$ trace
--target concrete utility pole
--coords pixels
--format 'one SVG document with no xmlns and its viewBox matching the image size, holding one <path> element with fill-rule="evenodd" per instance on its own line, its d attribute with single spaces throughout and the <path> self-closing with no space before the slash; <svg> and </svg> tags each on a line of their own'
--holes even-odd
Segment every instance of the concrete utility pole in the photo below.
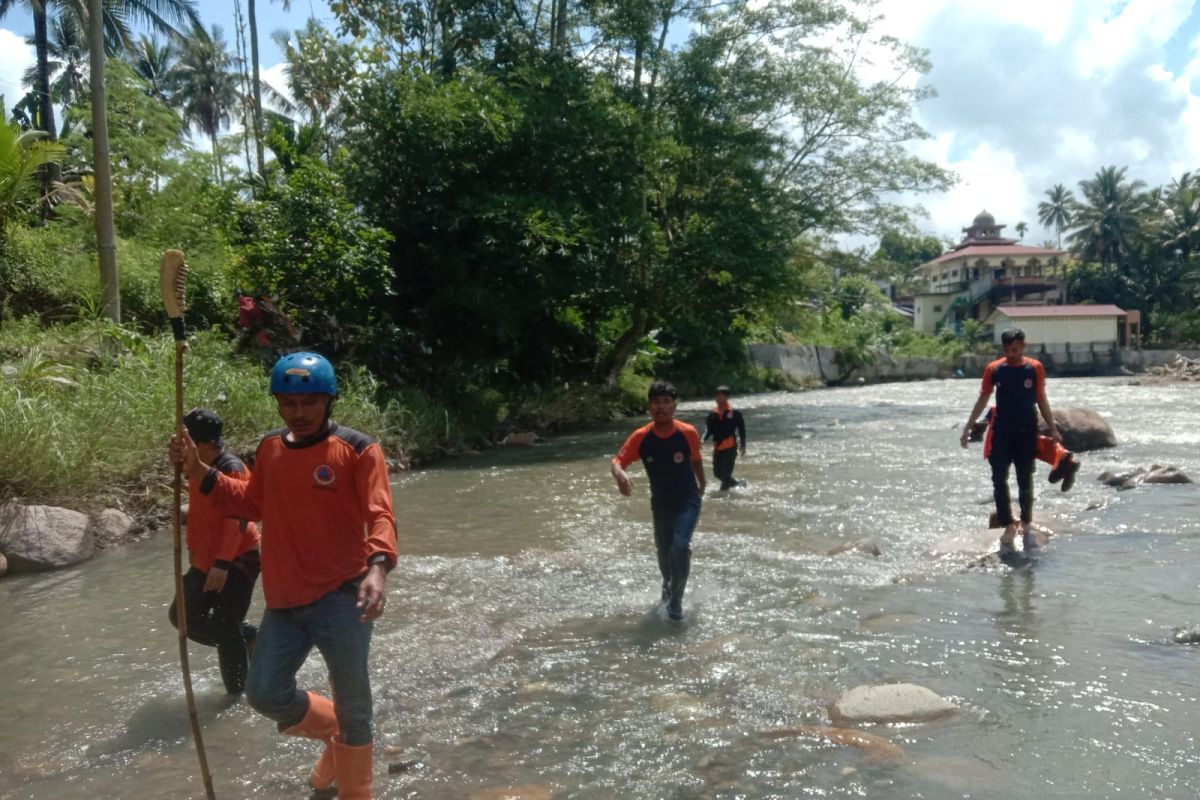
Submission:
<svg viewBox="0 0 1200 800">
<path fill-rule="evenodd" d="M 92 124 L 95 215 L 102 295 L 106 314 L 115 324 L 121 321 L 119 281 L 113 215 L 112 182 L 106 110 L 104 30 L 103 20 L 104 0 L 88 0 L 88 27 L 91 93 L 92 97 Z"/>
</svg>

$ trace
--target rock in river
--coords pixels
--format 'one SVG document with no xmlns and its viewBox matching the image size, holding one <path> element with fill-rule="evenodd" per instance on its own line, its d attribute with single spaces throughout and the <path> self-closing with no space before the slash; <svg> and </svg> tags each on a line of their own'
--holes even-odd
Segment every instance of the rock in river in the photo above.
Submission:
<svg viewBox="0 0 1200 800">
<path fill-rule="evenodd" d="M 828 707 L 828 711 L 833 722 L 840 726 L 870 723 L 923 722 L 940 718 L 954 713 L 958 707 L 927 688 L 907 683 L 862 685 L 846 692 Z"/>
<path fill-rule="evenodd" d="M 1182 644 L 1200 644 L 1200 624 L 1182 627 L 1174 629 L 1172 633 L 1172 638 L 1174 642 Z"/>
<path fill-rule="evenodd" d="M 836 547 L 829 551 L 828 555 L 832 556 L 853 551 L 869 556 L 876 557 L 881 555 L 880 549 L 875 542 L 864 538 L 858 539 L 846 542 Z"/>
<path fill-rule="evenodd" d="M 0 549 L 7 557 L 10 569 L 15 572 L 48 570 L 72 565 L 90 558 L 94 552 L 94 543 L 88 518 L 85 514 L 67 509 L 49 506 L 30 506 L 11 504 L 0 508 Z"/>
<path fill-rule="evenodd" d="M 1056 425 L 1063 439 L 1063 444 L 1067 449 L 1078 452 L 1115 447 L 1117 442 L 1114 432 L 1107 422 L 1094 410 L 1082 408 L 1070 408 L 1066 409 L 1054 409 L 1053 414 Z M 1045 422 L 1040 423 L 1040 432 L 1046 434 Z"/>
<path fill-rule="evenodd" d="M 1127 490 L 1143 484 L 1185 484 L 1192 483 L 1192 479 L 1175 467 L 1155 464 L 1148 467 L 1140 467 L 1132 470 L 1114 471 L 1104 471 L 1098 476 L 1099 480 L 1120 490 Z"/>
</svg>

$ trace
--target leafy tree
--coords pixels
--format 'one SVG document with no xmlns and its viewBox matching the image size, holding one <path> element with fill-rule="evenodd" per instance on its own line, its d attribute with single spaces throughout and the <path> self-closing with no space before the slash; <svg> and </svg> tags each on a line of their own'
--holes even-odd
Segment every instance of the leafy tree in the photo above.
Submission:
<svg viewBox="0 0 1200 800">
<path fill-rule="evenodd" d="M 869 263 L 870 275 L 897 284 L 907 289 L 915 288 L 915 283 L 919 280 L 918 268 L 941 255 L 946 249 L 944 243 L 934 236 L 920 234 L 912 230 L 907 231 L 896 228 L 887 228 L 880 237 L 879 244 Z"/>
<path fill-rule="evenodd" d="M 303 342 L 333 356 L 352 357 L 359 363 L 376 363 L 387 338 L 379 335 L 388 320 L 388 302 L 392 292 L 387 250 L 390 237 L 386 232 L 368 224 L 347 197 L 340 179 L 320 161 L 306 158 L 269 200 L 250 203 L 243 216 L 240 234 L 243 247 L 242 279 L 255 290 L 277 293 L 296 310 Z"/>
<path fill-rule="evenodd" d="M 276 32 L 274 39 L 286 58 L 285 71 L 288 87 L 294 99 L 307 113 L 307 123 L 322 134 L 325 145 L 327 159 L 331 159 L 333 136 L 341 127 L 340 103 L 360 65 L 359 50 L 353 45 L 340 42 L 314 19 L 310 19 L 305 29 L 290 36 L 282 32 Z"/>
<path fill-rule="evenodd" d="M 109 132 L 114 170 L 114 209 L 117 228 L 124 235 L 132 235 L 140 229 L 163 180 L 176 173 L 182 123 L 179 117 L 161 101 L 152 95 L 150 86 L 134 72 L 134 68 L 121 61 L 111 61 L 107 70 L 107 96 L 109 115 Z M 83 172 L 90 172 L 92 160 L 91 106 L 90 102 L 70 110 L 68 117 L 80 131 L 63 140 Z"/>
<path fill-rule="evenodd" d="M 1061 184 L 1057 184 L 1051 189 L 1046 191 L 1047 200 L 1039 202 L 1038 209 L 1038 220 L 1044 227 L 1053 227 L 1057 237 L 1057 246 L 1060 250 L 1062 246 L 1062 231 L 1070 227 L 1072 223 L 1072 214 L 1076 204 L 1073 193 Z"/>
</svg>

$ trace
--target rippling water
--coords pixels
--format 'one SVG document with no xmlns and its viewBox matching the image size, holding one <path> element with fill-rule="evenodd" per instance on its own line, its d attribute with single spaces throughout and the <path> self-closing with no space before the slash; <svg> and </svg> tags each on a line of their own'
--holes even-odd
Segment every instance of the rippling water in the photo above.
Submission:
<svg viewBox="0 0 1200 800">
<path fill-rule="evenodd" d="M 1094 480 L 1105 467 L 1169 463 L 1200 477 L 1195 385 L 1135 386 L 1112 379 L 1052 380 L 1052 403 L 1093 407 L 1111 421 L 1122 446 L 1086 456 L 1075 490 L 1065 496 L 1038 475 L 1038 519 L 1059 532 L 1033 569 L 969 568 L 973 555 L 930 556 L 939 540 L 983 533 L 991 484 L 978 449 L 959 450 L 956 434 L 975 396 L 975 381 L 915 383 L 745 398 L 751 454 L 737 466 L 748 487 L 705 500 L 682 627 L 661 619 L 645 482 L 640 472 L 634 499 L 618 497 L 606 464 L 633 422 L 523 450 L 492 453 L 407 476 L 395 486 L 404 558 L 390 580 L 389 614 L 377 625 L 372 663 L 376 694 L 378 798 L 1015 798 L 1195 798 L 1200 791 L 1200 648 L 1168 644 L 1171 626 L 1200 622 L 1200 488 L 1154 485 L 1118 493 Z M 174 632 L 165 622 L 171 591 L 169 535 L 65 572 L 0 580 L 0 798 L 202 798 L 180 685 Z M 298 798 L 317 750 L 312 743 L 280 736 L 244 704 L 224 698 L 213 654 L 193 646 L 193 667 L 218 798 Z M 811 739 L 762 737 L 769 728 L 826 721 L 825 706 L 846 688 L 874 681 L 915 681 L 951 699 L 964 710 L 949 720 L 923 725 L 869 727 L 905 749 L 898 765 L 871 765 L 858 751 Z M 878 543 L 882 556 L 825 555 L 833 546 L 863 536 Z M 301 684 L 324 685 L 320 663 L 306 665 Z M 680 416 L 698 421 L 708 404 L 686 404 Z M 387 774 L 387 763 L 413 763 L 403 773 Z"/>
</svg>

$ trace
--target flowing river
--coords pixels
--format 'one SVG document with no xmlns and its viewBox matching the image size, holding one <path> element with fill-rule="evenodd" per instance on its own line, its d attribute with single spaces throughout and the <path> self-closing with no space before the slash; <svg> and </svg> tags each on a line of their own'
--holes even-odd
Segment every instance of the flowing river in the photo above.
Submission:
<svg viewBox="0 0 1200 800">
<path fill-rule="evenodd" d="M 635 420 L 521 450 L 508 448 L 404 476 L 394 485 L 403 561 L 391 577 L 389 611 L 376 627 L 372 660 L 378 746 L 375 797 L 388 799 L 613 798 L 1195 798 L 1200 792 L 1200 647 L 1170 643 L 1170 628 L 1200 621 L 1200 487 L 1145 486 L 1119 493 L 1095 480 L 1101 470 L 1121 465 L 1173 464 L 1200 478 L 1199 385 L 1134 385 L 1127 379 L 1050 380 L 1053 405 L 1093 407 L 1113 424 L 1120 447 L 1086 455 L 1070 495 L 1037 476 L 1038 519 L 1057 532 L 1033 568 L 971 567 L 975 555 L 930 556 L 938 540 L 986 529 L 991 484 L 977 444 L 962 452 L 956 436 L 978 389 L 975 380 L 883 385 L 734 399 L 747 415 L 751 448 L 737 470 L 748 486 L 704 501 L 682 626 L 661 618 L 644 473 L 635 465 L 635 497 L 620 498 L 608 473 L 608 461 Z M 75 570 L 0 579 L 0 799 L 202 798 L 182 693 L 174 631 L 165 620 L 172 591 L 170 536 L 162 536 L 103 555 Z M 218 798 L 301 798 L 318 745 L 280 735 L 244 703 L 224 697 L 212 651 L 192 645 L 193 672 Z M 905 750 L 898 764 L 874 764 L 859 750 L 812 738 L 763 736 L 773 728 L 828 722 L 825 708 L 840 692 L 862 683 L 901 681 L 923 684 L 960 706 L 954 717 L 920 725 L 867 727 Z M 827 552 L 860 536 L 877 542 L 882 556 Z M 323 666 L 314 653 L 300 684 L 325 686 Z M 679 416 L 699 423 L 708 403 L 686 403 Z"/>
</svg>

